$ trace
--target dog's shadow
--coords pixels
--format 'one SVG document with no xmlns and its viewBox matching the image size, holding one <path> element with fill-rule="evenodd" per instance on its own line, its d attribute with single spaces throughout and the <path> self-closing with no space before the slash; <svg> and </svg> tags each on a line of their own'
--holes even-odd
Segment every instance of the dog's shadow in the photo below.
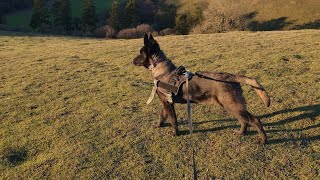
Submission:
<svg viewBox="0 0 320 180">
<path fill-rule="evenodd" d="M 302 112 L 300 115 L 294 116 L 275 122 L 265 123 L 264 126 L 267 127 L 273 127 L 283 125 L 290 123 L 307 119 L 312 120 L 310 121 L 316 120 L 317 117 L 320 116 L 320 104 L 315 104 L 317 105 L 305 106 L 299 107 L 291 109 L 285 109 L 268 114 L 260 116 L 260 118 L 270 118 L 278 115 L 296 112 Z M 288 138 L 272 139 L 268 140 L 268 144 L 276 144 L 286 142 L 296 142 L 301 141 L 305 142 L 320 141 L 320 135 L 313 136 L 297 138 Z M 308 130 L 314 129 L 320 127 L 320 123 L 306 127 L 294 129 L 283 129 L 275 130 L 271 129 L 266 131 L 267 133 L 290 132 L 302 132 Z M 216 127 L 208 129 L 196 129 L 192 132 L 197 133 L 202 133 L 218 131 L 226 129 L 235 128 L 239 128 L 239 125 L 228 125 L 226 126 Z M 215 120 L 196 122 L 192 123 L 196 126 L 202 124 L 208 123 L 227 122 L 237 122 L 237 119 L 228 118 L 230 119 Z M 189 131 L 184 130 L 179 132 L 179 135 L 185 135 L 189 134 Z M 249 131 L 247 135 L 252 135 L 257 133 L 254 131 Z M 186 122 L 184 121 L 179 124 L 186 124 Z"/>
</svg>

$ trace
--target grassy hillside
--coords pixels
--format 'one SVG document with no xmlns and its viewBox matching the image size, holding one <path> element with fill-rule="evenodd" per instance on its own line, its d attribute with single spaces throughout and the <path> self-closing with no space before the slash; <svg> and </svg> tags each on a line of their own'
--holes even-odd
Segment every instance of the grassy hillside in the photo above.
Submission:
<svg viewBox="0 0 320 180">
<path fill-rule="evenodd" d="M 248 7 L 239 7 L 244 8 L 251 12 L 256 11 L 257 13 L 255 20 L 260 21 L 266 21 L 282 17 L 287 17 L 289 20 L 294 21 L 293 24 L 300 24 L 320 19 L 320 1 L 316 0 L 291 0 L 287 1 L 279 0 L 271 0 L 267 1 L 259 0 L 244 0 L 239 4 L 244 4 Z M 238 4 L 237 0 L 226 0 L 231 7 L 233 3 L 234 4 Z M 218 0 L 213 0 L 208 3 L 216 4 L 222 1 Z M 197 0 L 200 2 L 208 2 L 205 0 Z"/>
<path fill-rule="evenodd" d="M 239 30 L 263 31 L 278 30 L 303 29 L 320 29 L 320 1 L 316 0 L 306 0 L 308 1 L 296 0 L 285 1 L 281 0 L 271 0 L 267 1 L 257 0 L 244 0 L 240 1 L 234 0 L 211 0 L 213 1 L 198 0 L 198 2 L 202 2 L 203 12 L 203 21 L 194 28 L 191 32 L 197 34 L 202 33 L 206 34 L 220 32 Z M 186 5 L 181 8 L 183 11 L 184 7 L 192 8 L 195 6 L 190 6 L 191 2 L 186 2 Z"/>
<path fill-rule="evenodd" d="M 201 179 L 217 178 L 234 179 L 315 179 L 320 176 L 320 82 L 319 71 L 320 67 L 319 30 L 300 30 L 302 31 L 262 32 L 255 33 L 239 32 L 206 35 L 170 36 L 157 38 L 162 48 L 176 65 L 183 65 L 193 72 L 198 70 L 223 71 L 255 77 L 264 85 L 271 97 L 271 107 L 265 108 L 254 92 L 245 86 L 244 93 L 250 111 L 261 117 L 269 139 L 269 144 L 265 146 L 255 144 L 257 133 L 251 127 L 248 137 L 239 137 L 232 134 L 233 130 L 239 127 L 237 121 L 225 113 L 217 106 L 192 105 L 192 109 L 195 132 L 192 136 L 188 135 L 186 122 L 180 118 L 186 119 L 186 106 L 176 105 L 181 130 L 185 134 L 172 138 L 170 126 L 155 130 L 152 126 L 158 119 L 160 107 L 157 97 L 149 106 L 145 104 L 153 85 L 148 70 L 133 66 L 131 62 L 143 44 L 142 39 L 132 40 L 107 40 L 18 35 L 1 32 L 0 44 L 0 173 L 2 178 L 7 179 L 29 178 L 34 179 L 50 178 L 55 179 L 73 178 L 94 179 L 192 179 L 192 167 L 190 143 L 195 141 L 198 174 Z"/>
</svg>

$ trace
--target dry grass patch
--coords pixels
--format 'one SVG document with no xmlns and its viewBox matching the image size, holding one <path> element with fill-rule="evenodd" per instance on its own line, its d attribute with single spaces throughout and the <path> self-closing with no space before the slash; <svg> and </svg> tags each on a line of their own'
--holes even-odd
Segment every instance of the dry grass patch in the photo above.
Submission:
<svg viewBox="0 0 320 180">
<path fill-rule="evenodd" d="M 319 45 L 320 39 L 319 30 L 293 31 L 256 33 L 238 32 L 219 34 L 158 37 L 157 39 L 165 52 L 178 65 L 183 65 L 192 71 L 202 70 L 223 71 L 255 77 L 262 83 L 271 96 L 271 107 L 266 109 L 255 94 L 246 86 L 244 90 L 249 110 L 261 116 L 269 138 L 269 144 L 265 146 L 254 145 L 256 134 L 251 128 L 247 137 L 239 137 L 232 135 L 232 131 L 239 126 L 235 119 L 225 114 L 216 106 L 192 106 L 195 134 L 170 137 L 170 128 L 153 129 L 152 125 L 156 122 L 160 106 L 156 100 L 149 106 L 144 105 L 152 88 L 152 80 L 147 70 L 132 66 L 131 61 L 137 54 L 143 43 L 142 39 L 134 40 L 106 40 L 60 37 L 15 36 L 1 31 L 0 43 L 0 172 L 3 179 L 30 178 L 71 178 L 96 179 L 100 178 L 113 179 L 179 179 L 192 177 L 192 167 L 190 142 L 193 141 L 197 144 L 196 155 L 198 174 L 201 179 L 214 178 L 247 179 L 298 178 L 315 179 L 319 176 L 320 142 L 320 87 L 319 82 L 320 56 Z M 177 105 L 178 117 L 186 118 L 186 106 Z M 187 125 L 183 120 L 178 127 L 187 134 Z M 18 157 L 19 161 L 12 161 L 11 157 Z"/>
</svg>

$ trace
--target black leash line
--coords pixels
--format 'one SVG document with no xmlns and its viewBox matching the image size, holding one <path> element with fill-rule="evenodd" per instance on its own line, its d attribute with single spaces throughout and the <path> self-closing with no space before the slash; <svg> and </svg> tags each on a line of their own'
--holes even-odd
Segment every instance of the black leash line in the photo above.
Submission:
<svg viewBox="0 0 320 180">
<path fill-rule="evenodd" d="M 187 99 L 187 108 L 188 120 L 190 135 L 194 134 L 193 133 L 192 119 L 191 114 L 191 106 L 189 94 L 189 74 L 190 73 L 186 72 L 185 76 L 187 76 L 186 83 Z M 196 180 L 197 180 L 197 173 L 195 157 L 195 150 L 193 141 L 191 139 L 192 152 L 193 168 L 193 179 Z"/>
</svg>

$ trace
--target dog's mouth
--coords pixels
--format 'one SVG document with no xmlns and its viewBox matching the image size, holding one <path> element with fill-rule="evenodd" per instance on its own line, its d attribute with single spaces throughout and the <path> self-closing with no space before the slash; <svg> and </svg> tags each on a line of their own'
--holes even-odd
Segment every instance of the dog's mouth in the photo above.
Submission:
<svg viewBox="0 0 320 180">
<path fill-rule="evenodd" d="M 146 57 L 140 54 L 141 55 L 139 55 L 133 59 L 132 63 L 134 64 L 132 65 L 139 66 L 143 66 L 147 68 L 151 65 L 150 64 Z"/>
<path fill-rule="evenodd" d="M 132 64 L 138 66 L 142 66 L 143 65 L 143 61 L 142 60 L 141 55 L 139 55 L 133 59 Z"/>
</svg>

